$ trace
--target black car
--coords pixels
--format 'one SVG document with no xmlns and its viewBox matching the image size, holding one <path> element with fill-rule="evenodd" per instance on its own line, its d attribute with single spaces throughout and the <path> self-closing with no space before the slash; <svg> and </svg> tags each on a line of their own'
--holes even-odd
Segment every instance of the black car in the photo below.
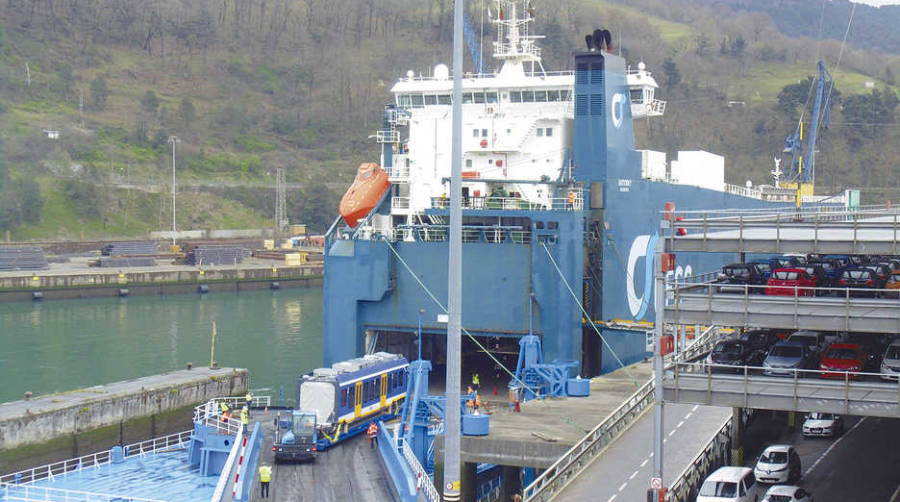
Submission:
<svg viewBox="0 0 900 502">
<path fill-rule="evenodd" d="M 832 286 L 832 281 L 822 265 L 813 263 L 802 267 L 810 277 L 815 279 L 816 285 L 815 296 L 822 296 L 830 291 L 827 289 L 818 289 L 821 288 L 828 288 Z"/>
<path fill-rule="evenodd" d="M 869 264 L 864 267 L 868 268 L 874 272 L 878 278 L 878 282 L 880 283 L 879 289 L 883 289 L 887 281 L 892 274 L 892 269 L 886 265 L 878 264 Z"/>
<path fill-rule="evenodd" d="M 714 365 L 711 369 L 713 372 L 722 371 L 734 371 L 730 368 L 724 368 L 718 365 L 733 366 L 739 371 L 743 371 L 738 367 L 747 366 L 759 366 L 767 352 L 752 347 L 750 343 L 740 340 L 724 340 L 716 343 L 706 360 L 707 363 Z"/>
<path fill-rule="evenodd" d="M 876 297 L 878 292 L 884 285 L 873 271 L 867 268 L 859 267 L 855 268 L 849 268 L 844 270 L 838 282 L 838 287 L 843 288 L 850 288 L 850 296 L 861 296 Z"/>
<path fill-rule="evenodd" d="M 719 293 L 743 293 L 748 290 L 750 293 L 761 294 L 765 294 L 765 286 L 768 280 L 761 272 L 759 268 L 756 264 L 732 264 L 724 266 L 716 282 L 718 285 L 717 289 Z M 761 286 L 755 288 L 747 286 Z"/>
<path fill-rule="evenodd" d="M 738 339 L 746 343 L 752 348 L 759 351 L 766 352 L 779 341 L 777 333 L 772 330 L 750 330 L 742 333 Z"/>
</svg>

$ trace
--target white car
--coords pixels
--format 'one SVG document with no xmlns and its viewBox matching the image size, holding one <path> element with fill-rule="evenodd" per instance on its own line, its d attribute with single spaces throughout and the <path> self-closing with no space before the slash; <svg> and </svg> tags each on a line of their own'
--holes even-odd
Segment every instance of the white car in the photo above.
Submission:
<svg viewBox="0 0 900 502">
<path fill-rule="evenodd" d="M 843 433 L 844 427 L 844 422 L 841 416 L 829 413 L 819 413 L 816 412 L 808 414 L 802 425 L 802 434 L 807 437 L 822 437 L 837 436 Z"/>
<path fill-rule="evenodd" d="M 784 483 L 791 484 L 795 483 L 800 480 L 801 472 L 801 466 L 799 456 L 794 448 L 789 445 L 773 445 L 766 448 L 760 456 L 754 469 L 754 474 L 757 480 L 764 483 L 773 484 L 780 484 Z"/>
<path fill-rule="evenodd" d="M 888 381 L 897 381 L 900 374 L 900 340 L 894 340 L 887 348 L 884 354 L 880 369 L 881 379 Z"/>
<path fill-rule="evenodd" d="M 718 469 L 708 476 L 701 486 L 696 502 L 757 502 L 760 494 L 759 487 L 752 470 L 746 467 L 725 466 Z"/>
<path fill-rule="evenodd" d="M 763 502 L 813 502 L 812 494 L 808 492 L 803 488 L 791 485 L 778 485 L 770 488 L 766 494 L 766 496 L 763 500 Z"/>
</svg>

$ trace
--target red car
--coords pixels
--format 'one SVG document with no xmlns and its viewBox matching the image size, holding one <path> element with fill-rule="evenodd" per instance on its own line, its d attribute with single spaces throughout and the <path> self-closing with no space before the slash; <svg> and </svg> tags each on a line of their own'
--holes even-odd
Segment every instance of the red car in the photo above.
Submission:
<svg viewBox="0 0 900 502">
<path fill-rule="evenodd" d="M 784 268 L 773 271 L 767 284 L 766 295 L 803 296 L 814 296 L 817 281 L 815 277 L 808 274 L 805 269 L 795 268 Z"/>
<path fill-rule="evenodd" d="M 845 379 L 845 372 L 849 372 L 849 379 L 855 379 L 859 377 L 858 373 L 864 369 L 867 359 L 865 355 L 858 344 L 848 343 L 833 343 L 822 356 L 819 369 L 825 372 L 819 375 L 823 378 L 830 378 Z"/>
</svg>

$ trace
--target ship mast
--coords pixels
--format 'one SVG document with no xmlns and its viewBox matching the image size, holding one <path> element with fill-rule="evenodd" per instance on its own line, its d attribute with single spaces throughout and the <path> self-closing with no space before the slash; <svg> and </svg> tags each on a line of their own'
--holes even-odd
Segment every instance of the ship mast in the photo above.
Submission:
<svg viewBox="0 0 900 502">
<path fill-rule="evenodd" d="M 531 0 L 495 0 L 496 13 L 489 11 L 492 23 L 497 27 L 497 39 L 494 43 L 493 58 L 503 62 L 500 72 L 501 76 L 511 72 L 524 73 L 524 63 L 531 63 L 530 73 L 534 75 L 536 62 L 543 74 L 544 70 L 541 61 L 541 51 L 534 41 L 545 37 L 538 35 L 529 35 L 529 26 L 534 20 L 534 10 L 531 4 Z"/>
</svg>

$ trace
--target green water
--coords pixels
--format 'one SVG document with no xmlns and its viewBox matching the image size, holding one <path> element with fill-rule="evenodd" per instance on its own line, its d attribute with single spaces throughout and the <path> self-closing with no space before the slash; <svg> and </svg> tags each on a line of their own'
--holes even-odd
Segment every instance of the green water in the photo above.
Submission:
<svg viewBox="0 0 900 502">
<path fill-rule="evenodd" d="M 217 322 L 215 353 L 219 365 L 243 367 L 250 369 L 252 389 L 271 388 L 273 397 L 277 399 L 279 386 L 284 385 L 285 398 L 291 398 L 298 374 L 319 366 L 321 362 L 322 292 L 320 288 L 293 288 L 277 291 L 262 290 L 234 293 L 194 294 L 8 303 L 0 303 L 0 402 L 21 399 L 26 390 L 36 395 L 68 390 L 184 368 L 189 361 L 196 366 L 209 364 L 212 320 Z"/>
</svg>

